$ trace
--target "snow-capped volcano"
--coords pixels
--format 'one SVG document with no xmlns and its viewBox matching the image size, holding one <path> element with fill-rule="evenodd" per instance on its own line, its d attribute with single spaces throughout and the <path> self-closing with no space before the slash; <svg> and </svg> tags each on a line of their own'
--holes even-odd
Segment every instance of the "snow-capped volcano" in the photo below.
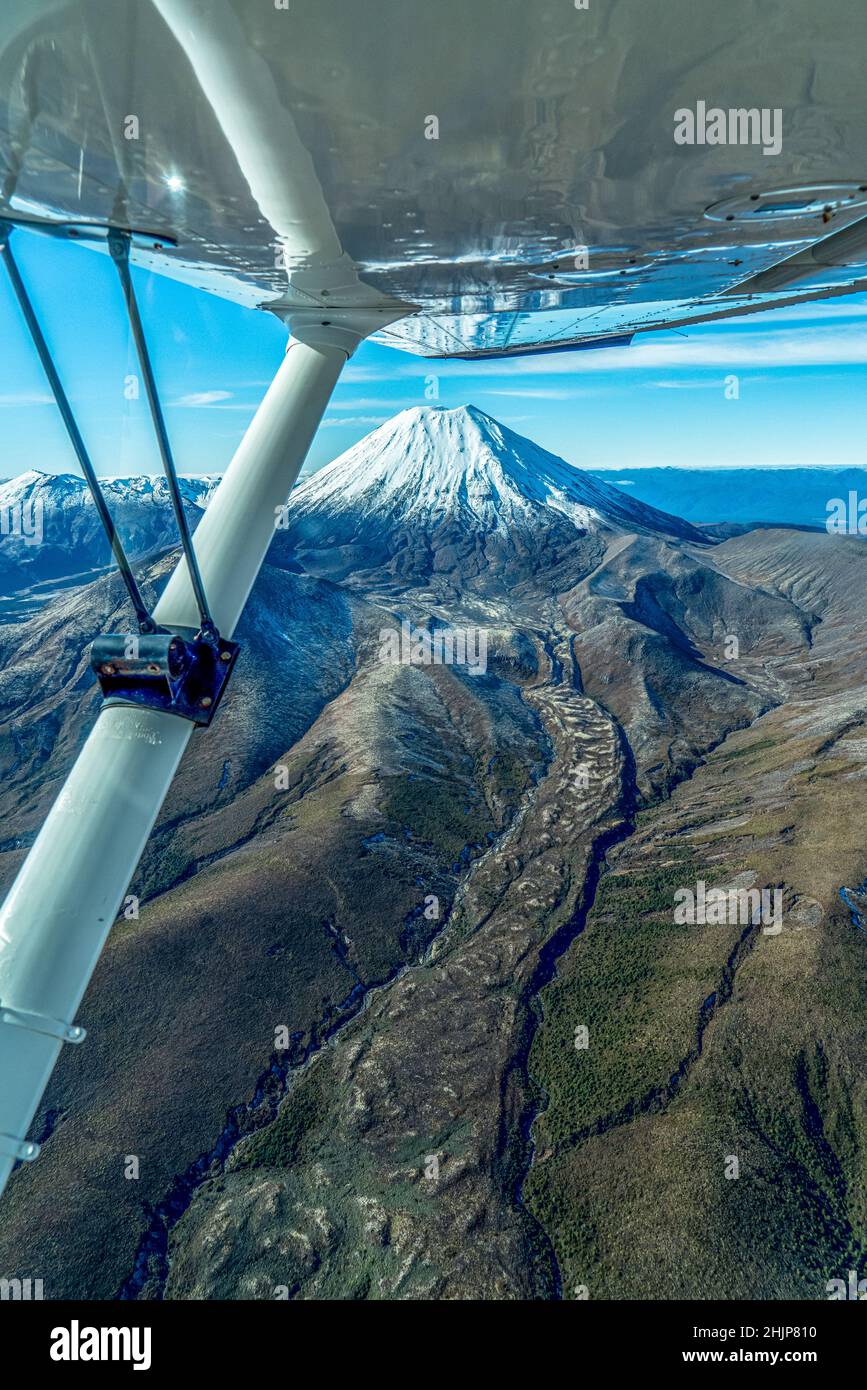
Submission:
<svg viewBox="0 0 867 1390">
<path fill-rule="evenodd" d="M 702 537 L 687 523 L 647 506 L 572 466 L 469 404 L 458 408 L 418 407 L 401 412 L 299 486 L 292 496 L 292 516 L 298 519 L 352 512 L 357 518 L 374 513 L 426 524 L 457 515 L 485 531 L 505 530 L 551 509 L 585 532 L 608 526 L 661 533 L 698 540 Z"/>
<path fill-rule="evenodd" d="M 423 407 L 403 411 L 304 482 L 293 492 L 288 511 L 287 539 L 305 566 L 338 579 L 388 565 L 393 579 L 448 574 L 462 587 L 468 580 L 498 587 L 559 566 L 568 554 L 579 571 L 599 555 L 607 533 L 640 532 L 699 542 L 704 536 L 687 523 L 647 506 L 572 466 L 470 405 L 457 408 Z"/>
<path fill-rule="evenodd" d="M 705 539 L 691 524 L 657 510 L 569 464 L 469 404 L 455 409 L 431 406 L 404 410 L 295 489 L 270 558 L 337 580 L 350 579 L 357 586 L 440 586 L 501 591 L 531 578 L 552 590 L 566 588 L 601 559 L 608 536 L 635 532 L 688 541 Z M 0 483 L 0 516 L 3 532 L 0 550 L 0 587 L 8 593 L 48 578 L 75 575 L 109 563 L 110 552 L 86 484 L 80 476 L 30 471 Z M 103 479 L 105 497 L 131 559 L 139 559 L 178 542 L 165 478 L 158 475 Z M 190 525 L 194 528 L 219 481 L 214 475 L 179 478 Z"/>
</svg>

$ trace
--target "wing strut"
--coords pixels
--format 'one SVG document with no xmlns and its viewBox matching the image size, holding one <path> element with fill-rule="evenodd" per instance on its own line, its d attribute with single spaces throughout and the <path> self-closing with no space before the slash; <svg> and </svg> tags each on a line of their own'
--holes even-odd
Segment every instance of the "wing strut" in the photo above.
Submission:
<svg viewBox="0 0 867 1390">
<path fill-rule="evenodd" d="M 195 725 L 192 719 L 149 706 L 140 708 L 106 702 L 0 911 L 0 1194 L 17 1160 L 36 1159 L 40 1146 L 27 1135 L 64 1042 L 80 1042 L 85 1034 L 74 1018 Z M 393 311 L 359 308 L 315 313 L 307 324 L 291 323 L 295 338 L 196 531 L 196 551 L 215 623 L 224 634 L 233 632 L 274 534 L 275 527 L 344 364 L 362 338 L 396 316 Z M 189 570 L 180 561 L 153 612 L 158 625 L 176 630 L 195 626 L 198 610 Z"/>
<path fill-rule="evenodd" d="M 291 328 L 290 348 L 195 533 L 196 564 L 179 562 L 152 614 L 161 633 L 197 633 L 206 618 L 231 637 L 271 542 L 274 529 L 345 362 L 364 338 L 413 311 L 414 306 L 386 298 L 362 282 L 337 238 L 312 164 L 278 95 L 265 61 L 249 53 L 228 0 L 156 0 L 157 7 L 186 53 L 262 212 L 291 262 L 286 302 L 268 304 Z M 207 722 L 174 706 L 159 708 L 152 699 L 140 704 L 106 702 L 0 911 L 0 1194 L 16 1161 L 36 1158 L 39 1144 L 27 1136 L 64 1041 L 80 1042 L 85 1034 L 73 1021 L 196 722 Z M 143 337 L 139 331 L 137 341 L 163 461 L 171 459 Z M 118 265 L 135 333 L 138 320 L 128 268 L 128 247 L 116 242 Z M 217 646 L 201 641 L 222 660 L 224 637 Z"/>
</svg>

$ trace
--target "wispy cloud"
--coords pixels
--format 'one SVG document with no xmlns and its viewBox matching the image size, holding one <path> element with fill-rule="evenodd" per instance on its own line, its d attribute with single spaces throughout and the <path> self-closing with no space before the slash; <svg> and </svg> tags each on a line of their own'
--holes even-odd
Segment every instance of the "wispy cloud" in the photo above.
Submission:
<svg viewBox="0 0 867 1390">
<path fill-rule="evenodd" d="M 363 365 L 352 362 L 342 371 L 341 378 L 342 382 L 388 382 L 393 375 L 390 371 L 376 367 Z"/>
<path fill-rule="evenodd" d="M 352 426 L 377 426 L 385 422 L 389 417 L 388 412 L 378 415 L 349 416 L 340 418 L 332 417 L 324 419 L 320 428 Z"/>
<path fill-rule="evenodd" d="M 861 294 L 854 296 L 848 296 L 832 301 L 790 306 L 770 311 L 767 316 L 761 315 L 754 321 L 759 324 L 765 324 L 771 321 L 775 324 L 784 323 L 798 323 L 819 327 L 830 318 L 858 320 L 867 317 L 867 299 Z"/>
<path fill-rule="evenodd" d="M 48 392 L 21 392 L 17 393 L 0 394 L 0 407 L 23 407 L 49 405 L 54 404 L 54 397 Z"/>
<path fill-rule="evenodd" d="M 206 407 L 232 399 L 233 392 L 225 390 L 210 390 L 191 393 L 181 397 L 171 404 L 177 407 L 194 408 Z"/>
<path fill-rule="evenodd" d="M 397 399 L 389 399 L 382 397 L 371 396 L 351 399 L 333 399 L 329 405 L 329 411 L 336 410 L 386 409 L 398 411 L 420 404 L 419 397 L 404 397 Z"/>
<path fill-rule="evenodd" d="M 584 390 L 580 388 L 531 388 L 515 387 L 513 388 L 484 388 L 479 394 L 491 396 L 501 396 L 509 398 L 518 398 L 565 401 L 579 398 L 585 395 L 596 394 L 596 388 Z"/>
<path fill-rule="evenodd" d="M 692 390 L 719 391 L 723 383 L 723 377 L 715 374 L 711 376 L 704 376 L 691 379 L 686 377 L 673 379 L 657 379 L 646 381 L 641 384 L 644 388 L 674 390 Z M 773 380 L 772 376 L 768 374 L 751 373 L 747 375 L 737 374 L 740 385 L 745 386 Z"/>
</svg>

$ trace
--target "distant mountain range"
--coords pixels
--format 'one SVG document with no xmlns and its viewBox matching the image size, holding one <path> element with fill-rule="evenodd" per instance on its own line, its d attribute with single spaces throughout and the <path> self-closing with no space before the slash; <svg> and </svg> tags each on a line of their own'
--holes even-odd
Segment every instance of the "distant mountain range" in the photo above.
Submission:
<svg viewBox="0 0 867 1390">
<path fill-rule="evenodd" d="M 269 1298 L 279 1285 L 300 1299 L 556 1298 L 586 1285 L 592 1298 L 821 1298 L 828 1278 L 863 1265 L 867 1137 L 867 938 L 850 906 L 863 902 L 867 805 L 867 546 L 857 537 L 771 527 L 725 529 L 739 500 L 735 483 L 699 525 L 555 457 L 473 408 L 428 408 L 403 413 L 294 489 L 240 625 L 241 659 L 213 730 L 195 735 L 132 885 L 140 912 L 116 923 L 79 1014 L 89 1040 L 63 1053 L 32 1131 L 44 1151 L 12 1178 L 0 1224 L 0 1270 L 6 1278 L 45 1272 L 45 1297 Z M 7 611 L 0 637 L 0 879 L 8 885 L 99 708 L 87 643 L 125 620 L 124 591 L 111 573 L 88 574 L 106 558 L 81 483 L 34 473 L 5 486 L 8 507 L 42 495 L 49 565 L 39 607 Z M 164 488 L 152 480 L 115 480 L 111 496 L 150 596 L 167 581 L 177 540 Z M 770 937 L 756 923 L 680 926 L 673 919 L 674 891 L 697 884 L 772 887 L 784 895 L 785 930 Z M 443 629 L 485 631 L 486 668 L 393 658 L 382 634 Z M 4 536 L 8 585 L 33 583 L 43 548 Z M 216 480 L 185 479 L 190 520 L 200 517 Z M 123 1155 L 140 1156 L 139 1181 L 126 1180 Z"/>
<path fill-rule="evenodd" d="M 86 573 L 111 564 L 111 552 L 85 480 L 72 474 L 50 474 L 34 469 L 0 483 L 0 592 L 9 593 L 42 581 Z M 118 531 L 131 558 L 140 558 L 177 544 L 177 533 L 166 480 L 159 475 L 104 479 L 102 487 Z M 178 480 L 190 524 L 195 526 L 220 478 L 216 476 L 188 476 Z"/>
<path fill-rule="evenodd" d="M 390 576 L 403 583 L 420 563 L 444 575 L 455 534 L 472 531 L 478 556 L 489 549 L 498 576 L 508 577 L 515 557 L 534 555 L 537 571 L 557 565 L 566 550 L 582 541 L 589 554 L 596 538 L 622 527 L 697 541 L 706 529 L 761 524 L 824 527 L 830 498 L 867 497 L 867 470 L 854 468 L 670 468 L 578 469 L 472 407 L 453 408 L 425 407 L 403 411 L 318 472 L 301 479 L 292 496 L 291 525 L 275 537 L 276 552 L 287 554 L 287 541 L 302 552 L 308 570 L 337 580 L 346 573 L 365 574 L 363 545 L 367 543 L 377 584 L 383 584 L 381 544 L 388 539 Z M 112 558 L 83 478 L 31 470 L 0 483 L 0 596 L 53 579 L 65 579 L 107 566 Z M 106 479 L 103 486 L 118 529 L 132 559 L 152 556 L 178 543 L 165 479 L 158 475 Z M 179 479 L 190 522 L 194 528 L 220 480 L 220 475 L 189 475 Z M 41 507 L 42 542 L 36 546 L 16 531 L 15 515 L 27 517 Z M 490 583 L 487 562 L 479 559 L 478 583 Z M 369 523 L 374 514 L 380 517 L 379 535 Z M 423 463 L 423 487 L 415 469 Z"/>
<path fill-rule="evenodd" d="M 660 467 L 588 470 L 596 477 L 610 485 L 627 490 L 630 496 L 674 513 L 699 526 L 711 524 L 767 524 L 824 528 L 828 517 L 827 504 L 831 498 L 846 498 L 853 489 L 861 499 L 867 497 L 867 469 L 827 467 L 769 467 L 689 468 Z"/>
</svg>

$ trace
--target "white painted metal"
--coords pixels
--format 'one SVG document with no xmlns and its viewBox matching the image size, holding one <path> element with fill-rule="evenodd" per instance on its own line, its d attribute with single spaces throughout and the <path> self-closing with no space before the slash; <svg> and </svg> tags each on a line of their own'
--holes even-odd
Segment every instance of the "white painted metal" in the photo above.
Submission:
<svg viewBox="0 0 867 1390">
<path fill-rule="evenodd" d="M 194 69 L 199 87 L 212 107 L 258 208 L 290 259 L 336 262 L 343 252 L 309 153 L 300 140 L 292 117 L 281 100 L 268 64 L 247 42 L 244 30 L 228 0 L 154 0 L 155 6 L 171 30 Z"/>
<path fill-rule="evenodd" d="M 287 320 L 293 337 L 285 358 L 195 534 L 194 546 L 213 618 L 222 635 L 231 637 L 273 536 L 276 512 L 286 501 L 344 363 L 365 336 L 407 314 L 408 307 L 363 284 L 340 243 L 309 156 L 261 58 L 248 48 L 231 6 L 223 0 L 156 0 L 156 5 L 183 54 L 221 126 L 231 154 L 276 242 L 285 252 L 284 293 L 271 307 Z M 24 1140 L 58 1055 L 62 1040 L 80 1041 L 73 1028 L 75 1014 L 191 734 L 193 726 L 176 716 L 128 708 L 103 710 L 0 911 L 0 1193 L 16 1158 L 36 1157 Z M 158 622 L 170 626 L 198 627 L 198 611 L 185 562 L 181 560 L 154 612 Z"/>
<path fill-rule="evenodd" d="M 348 353 L 338 345 L 313 347 L 293 340 L 277 374 L 196 531 L 195 546 L 213 618 L 222 635 L 231 636 L 274 533 L 275 511 L 286 501 Z M 196 627 L 199 618 L 185 563 L 182 558 L 153 614 L 160 623 Z"/>
<path fill-rule="evenodd" d="M 291 269 L 332 265 L 345 251 L 370 287 L 420 304 L 424 312 L 386 332 L 387 341 L 433 356 L 609 338 L 714 315 L 762 311 L 777 302 L 773 281 L 744 282 L 864 216 L 867 6 L 857 0 L 664 0 L 595 0 L 582 10 L 567 0 L 335 0 L 279 5 L 273 0 L 4 0 L 0 7 L 0 208 L 33 218 L 115 221 L 166 235 L 165 247 L 143 260 L 166 274 L 251 305 L 281 299 L 286 285 L 279 244 Z M 772 155 L 759 138 L 731 144 L 675 143 L 676 114 L 700 100 L 724 110 L 781 111 L 781 149 Z M 850 245 L 844 260 L 823 250 L 790 292 L 795 299 L 852 289 L 867 277 L 867 246 Z M 140 125 L 140 138 L 125 138 L 130 116 Z M 316 275 L 311 293 L 330 286 Z"/>
<path fill-rule="evenodd" d="M 0 1192 L 16 1158 L 35 1157 L 38 1149 L 23 1143 L 62 1046 L 61 1038 L 40 1030 L 72 1025 L 82 997 L 194 726 L 172 715 L 117 707 L 102 712 L 10 891 L 0 915 Z"/>
<path fill-rule="evenodd" d="M 81 1041 L 74 1028 L 76 1012 L 194 727 L 189 722 L 169 714 L 116 706 L 102 712 L 0 911 L 0 1193 L 17 1158 L 35 1157 L 38 1150 L 24 1141 L 64 1040 Z M 273 535 L 276 508 L 285 502 L 350 349 L 347 323 L 334 326 L 333 341 L 321 341 L 328 330 L 318 326 L 317 343 L 293 342 L 196 533 L 195 547 L 215 621 L 226 636 L 234 629 Z M 196 625 L 197 611 L 185 565 L 182 560 L 154 612 L 163 624 Z M 366 332 L 363 314 L 355 342 Z"/>
</svg>

